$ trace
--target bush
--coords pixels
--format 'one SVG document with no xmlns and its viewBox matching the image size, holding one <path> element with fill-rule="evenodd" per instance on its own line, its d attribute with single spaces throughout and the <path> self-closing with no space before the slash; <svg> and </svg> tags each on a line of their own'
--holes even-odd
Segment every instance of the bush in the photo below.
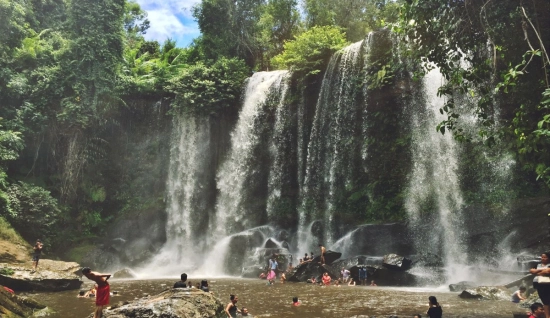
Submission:
<svg viewBox="0 0 550 318">
<path fill-rule="evenodd" d="M 276 56 L 272 59 L 272 65 L 281 68 L 286 68 L 298 73 L 309 75 L 313 75 L 319 73 L 325 68 L 333 53 L 341 49 L 347 45 L 346 36 L 339 28 L 332 26 L 324 26 L 322 27 L 314 27 L 302 34 L 292 41 L 285 42 L 284 47 L 284 52 Z"/>
<path fill-rule="evenodd" d="M 28 184 L 21 182 L 10 185 L 7 192 L 12 213 L 6 217 L 19 233 L 28 241 L 32 241 L 42 237 L 55 236 L 55 224 L 60 218 L 60 210 L 56 199 L 51 196 L 50 192 L 40 187 Z"/>
</svg>

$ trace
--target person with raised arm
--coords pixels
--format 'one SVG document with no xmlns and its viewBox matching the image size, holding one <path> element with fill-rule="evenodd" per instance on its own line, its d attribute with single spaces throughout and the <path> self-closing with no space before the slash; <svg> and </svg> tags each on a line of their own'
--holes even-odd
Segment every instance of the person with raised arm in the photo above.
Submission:
<svg viewBox="0 0 550 318">
<path fill-rule="evenodd" d="M 105 274 L 97 272 L 91 271 L 91 269 L 87 267 L 82 268 L 82 272 L 88 279 L 92 280 L 97 283 L 96 300 L 96 308 L 94 312 L 94 318 L 101 318 L 103 315 L 103 310 L 108 304 L 109 306 L 110 288 L 109 283 L 106 281 L 113 275 L 109 274 Z"/>
</svg>

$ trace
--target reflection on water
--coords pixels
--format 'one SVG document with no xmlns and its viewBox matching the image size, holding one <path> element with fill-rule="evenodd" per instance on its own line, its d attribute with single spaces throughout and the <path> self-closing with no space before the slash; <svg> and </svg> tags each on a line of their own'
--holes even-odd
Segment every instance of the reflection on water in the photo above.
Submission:
<svg viewBox="0 0 550 318">
<path fill-rule="evenodd" d="M 352 317 L 361 315 L 383 317 L 394 315 L 401 317 L 412 317 L 415 313 L 426 314 L 428 296 L 433 295 L 437 297 L 444 310 L 444 317 L 449 318 L 482 317 L 488 318 L 497 317 L 511 317 L 513 312 L 525 311 L 509 301 L 484 301 L 459 299 L 458 294 L 433 289 L 415 288 L 353 287 L 346 286 L 338 287 L 321 287 L 303 283 L 290 283 L 267 286 L 265 280 L 245 279 L 216 279 L 210 281 L 210 290 L 226 304 L 229 300 L 229 294 L 235 294 L 239 296 L 238 306 L 248 308 L 253 317 Z M 27 294 L 31 297 L 57 311 L 51 318 L 86 317 L 94 310 L 94 299 L 76 298 L 78 291 L 67 291 L 63 292 Z M 173 280 L 115 280 L 111 282 L 111 291 L 118 291 L 118 295 L 111 296 L 111 304 L 155 294 L 171 286 L 179 279 L 175 276 Z M 293 296 L 299 297 L 303 305 L 299 307 L 291 306 Z M 86 281 L 82 289 L 92 287 L 92 282 Z M 202 277 L 188 279 L 195 284 L 200 281 Z"/>
</svg>

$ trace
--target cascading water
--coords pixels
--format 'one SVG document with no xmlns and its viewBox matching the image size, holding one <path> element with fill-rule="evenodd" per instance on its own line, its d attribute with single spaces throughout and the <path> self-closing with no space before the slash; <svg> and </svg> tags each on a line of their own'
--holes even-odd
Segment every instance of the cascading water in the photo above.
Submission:
<svg viewBox="0 0 550 318">
<path fill-rule="evenodd" d="M 320 94 L 317 104 L 308 150 L 306 173 L 301 200 L 302 204 L 300 211 L 299 228 L 300 239 L 298 249 L 300 255 L 311 250 L 316 243 L 331 244 L 334 239 L 334 218 L 342 190 L 352 182 L 360 166 L 354 164 L 359 156 L 362 142 L 360 120 L 364 104 L 360 98 L 361 94 L 360 88 L 353 79 L 357 79 L 362 69 L 362 50 L 364 41 L 360 41 L 345 48 L 332 57 L 324 77 Z M 313 221 L 321 221 L 322 230 L 312 234 Z"/>
<path fill-rule="evenodd" d="M 462 280 L 468 280 L 456 270 L 467 261 L 461 230 L 462 226 L 461 211 L 463 203 L 458 175 L 458 146 L 450 133 L 443 135 L 435 132 L 435 128 L 445 117 L 438 111 L 444 106 L 444 99 L 437 96 L 437 90 L 443 83 L 443 78 L 436 68 L 427 74 L 423 81 L 424 91 L 416 101 L 415 112 L 411 115 L 413 137 L 412 146 L 412 155 L 413 169 L 410 176 L 409 192 L 406 202 L 406 208 L 413 222 L 426 222 L 426 218 L 421 214 L 426 210 L 432 209 L 438 213 L 429 220 L 431 226 L 428 233 L 420 234 L 424 238 L 418 241 L 423 245 L 419 250 L 428 250 L 444 256 L 444 260 L 447 265 L 447 281 Z"/>
<path fill-rule="evenodd" d="M 217 185 L 219 192 L 216 218 L 212 220 L 211 229 L 215 239 L 258 225 L 253 223 L 246 215 L 250 212 L 243 205 L 243 200 L 246 194 L 247 182 L 250 175 L 259 172 L 251 169 L 251 161 L 254 160 L 255 151 L 262 141 L 259 131 L 262 124 L 260 114 L 268 103 L 265 102 L 272 90 L 277 90 L 277 97 L 281 97 L 279 89 L 283 86 L 283 80 L 288 71 L 275 71 L 273 72 L 258 72 L 251 77 L 246 87 L 244 102 L 236 127 L 231 135 L 231 152 L 217 174 Z"/>
<path fill-rule="evenodd" d="M 324 75 L 315 107 L 293 103 L 288 71 L 258 72 L 248 79 L 239 116 L 231 134 L 231 146 L 214 173 L 212 166 L 212 129 L 210 122 L 187 116 L 179 118 L 174 127 L 167 196 L 167 242 L 148 269 L 153 274 L 173 274 L 185 270 L 192 274 L 207 276 L 241 275 L 250 267 L 250 275 L 272 253 L 301 255 L 318 251 L 318 242 L 343 253 L 343 257 L 362 255 L 360 259 L 376 264 L 387 253 L 413 254 L 425 252 L 444 256 L 446 282 L 468 280 L 469 258 L 463 214 L 466 200 L 461 189 L 465 167 L 460 160 L 468 155 L 464 147 L 456 143 L 450 133 L 442 135 L 434 130 L 443 117 L 439 112 L 445 101 L 436 94 L 444 79 L 437 70 L 430 71 L 420 84 L 412 82 L 406 67 L 392 75 L 396 78 L 393 85 L 370 86 L 371 78 L 380 79 L 380 65 L 385 65 L 387 57 L 397 53 L 387 32 L 348 46 L 333 56 Z M 404 203 L 412 225 L 412 237 L 404 224 L 359 224 L 369 208 L 386 209 L 387 215 L 402 207 L 397 195 L 405 195 Z M 505 183 L 511 160 L 498 162 L 489 158 L 485 161 L 494 165 L 484 169 L 490 180 L 502 179 Z M 307 110 L 316 112 L 312 121 L 305 120 Z M 413 248 L 411 237 L 418 243 Z"/>
<path fill-rule="evenodd" d="M 190 115 L 182 115 L 174 120 L 172 138 L 169 172 L 167 183 L 167 220 L 166 231 L 167 241 L 159 254 L 145 272 L 161 276 L 179 272 L 182 268 L 188 270 L 197 266 L 196 260 L 204 247 L 204 241 L 200 238 L 197 224 L 201 218 L 207 217 L 196 203 L 197 197 L 201 195 L 203 178 L 201 178 L 202 173 L 206 168 L 204 158 L 209 156 L 210 132 L 208 121 L 203 119 L 198 119 Z"/>
</svg>

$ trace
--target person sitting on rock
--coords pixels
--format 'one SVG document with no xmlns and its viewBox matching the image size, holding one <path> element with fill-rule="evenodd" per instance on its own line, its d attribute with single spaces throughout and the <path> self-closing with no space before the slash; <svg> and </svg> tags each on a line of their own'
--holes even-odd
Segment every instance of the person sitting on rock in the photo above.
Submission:
<svg viewBox="0 0 550 318">
<path fill-rule="evenodd" d="M 292 266 L 292 263 L 289 263 L 289 264 L 286 271 L 288 273 L 293 272 L 291 271 L 295 268 Z"/>
<path fill-rule="evenodd" d="M 306 262 L 310 261 L 310 256 L 309 258 L 308 253 L 305 253 L 305 256 L 303 257 L 303 261 Z"/>
<path fill-rule="evenodd" d="M 180 281 L 176 282 L 173 287 L 174 288 L 187 288 L 187 284 L 186 283 L 187 279 L 187 275 L 186 273 L 182 273 L 180 276 Z"/>
<path fill-rule="evenodd" d="M 526 299 L 525 295 L 523 294 L 526 292 L 526 288 L 525 286 L 521 286 L 518 290 L 513 293 L 511 297 L 511 301 L 515 303 L 519 303 L 521 301 Z"/>
</svg>

